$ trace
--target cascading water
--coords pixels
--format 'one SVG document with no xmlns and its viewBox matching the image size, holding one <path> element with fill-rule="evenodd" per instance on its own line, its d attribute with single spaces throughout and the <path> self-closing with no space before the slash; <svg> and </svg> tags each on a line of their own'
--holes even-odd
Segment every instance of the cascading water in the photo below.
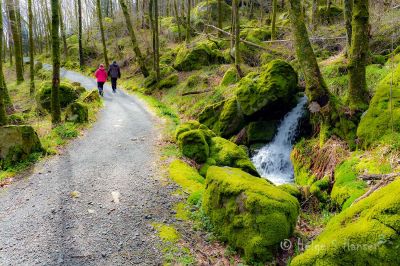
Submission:
<svg viewBox="0 0 400 266">
<path fill-rule="evenodd" d="M 276 135 L 271 142 L 259 150 L 257 154 L 252 159 L 253 162 L 261 176 L 266 178 L 276 184 L 292 183 L 293 181 L 294 173 L 293 166 L 290 160 L 290 155 L 300 120 L 304 112 L 304 108 L 307 102 L 307 99 L 304 95 L 300 100 L 296 107 L 286 114 L 279 127 Z"/>
</svg>

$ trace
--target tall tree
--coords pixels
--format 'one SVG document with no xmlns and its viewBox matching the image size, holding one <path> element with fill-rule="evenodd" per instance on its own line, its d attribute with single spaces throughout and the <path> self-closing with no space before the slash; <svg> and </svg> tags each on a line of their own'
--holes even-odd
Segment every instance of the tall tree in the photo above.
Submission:
<svg viewBox="0 0 400 266">
<path fill-rule="evenodd" d="M 275 40 L 276 38 L 276 25 L 277 9 L 277 0 L 273 0 L 272 3 L 272 7 L 273 9 L 272 14 L 271 31 L 271 40 Z"/>
<path fill-rule="evenodd" d="M 174 9 L 176 20 L 176 21 L 178 28 L 178 37 L 180 41 L 182 38 L 181 27 L 180 16 L 178 10 L 177 0 L 174 0 Z"/>
<path fill-rule="evenodd" d="M 352 34 L 352 20 L 353 4 L 353 0 L 344 0 L 344 14 L 345 22 L 347 37 L 348 44 L 348 48 L 350 48 L 351 44 Z"/>
<path fill-rule="evenodd" d="M 139 48 L 135 33 L 133 29 L 128 10 L 125 0 L 119 0 L 120 5 L 123 12 L 132 43 L 132 46 L 137 58 L 138 58 L 138 62 L 142 73 L 146 78 L 149 74 L 149 73 L 146 67 L 144 58 Z"/>
<path fill-rule="evenodd" d="M 223 21 L 222 6 L 222 0 L 217 0 L 217 4 L 218 18 L 218 28 L 222 29 L 223 25 Z M 218 33 L 219 38 L 220 37 L 222 37 L 222 33 L 220 30 Z"/>
<path fill-rule="evenodd" d="M 52 83 L 51 98 L 51 108 L 52 124 L 55 125 L 59 124 L 61 121 L 61 111 L 59 95 L 60 79 L 60 48 L 59 25 L 60 21 L 59 14 L 59 0 L 51 0 L 52 22 L 52 29 L 51 33 L 52 41 L 52 51 L 53 73 Z"/>
<path fill-rule="evenodd" d="M 68 54 L 68 48 L 67 44 L 65 28 L 63 18 L 62 7 L 62 3 L 61 1 L 59 5 L 60 7 L 59 9 L 60 25 L 61 34 L 63 45 L 64 60 L 67 60 Z"/>
<path fill-rule="evenodd" d="M 300 0 L 289 0 L 289 15 L 295 43 L 297 57 L 303 72 L 306 83 L 306 92 L 309 102 L 317 102 L 321 106 L 325 106 L 329 101 L 329 95 L 326 84 L 321 73 L 312 47 L 309 38 L 302 11 L 301 2 Z"/>
<path fill-rule="evenodd" d="M 319 1 L 317 0 L 312 0 L 312 12 L 311 19 L 312 27 L 314 31 L 317 30 L 318 25 L 318 21 L 319 13 L 318 15 L 319 5 Z"/>
<path fill-rule="evenodd" d="M 106 66 L 108 67 L 109 65 L 108 57 L 107 53 L 107 49 L 104 32 L 103 22 L 102 13 L 101 4 L 100 0 L 97 0 L 97 13 L 99 22 L 99 26 L 100 30 L 102 43 L 103 47 L 103 54 Z"/>
<path fill-rule="evenodd" d="M 159 42 L 159 25 L 158 20 L 159 22 L 158 0 L 154 0 L 154 22 L 155 40 L 155 56 L 156 60 L 155 64 L 155 68 L 157 80 L 160 80 L 160 65 Z"/>
<path fill-rule="evenodd" d="M 22 30 L 22 26 L 20 6 L 20 1 L 18 0 L 14 0 L 15 10 L 16 21 L 17 25 L 18 35 L 20 39 L 19 43 L 20 47 L 20 49 L 19 49 L 21 61 L 20 62 L 23 73 L 24 72 L 23 53 L 23 45 Z"/>
<path fill-rule="evenodd" d="M 84 63 L 83 51 L 82 38 L 82 7 L 81 0 L 77 0 L 78 10 L 78 37 L 79 55 L 79 59 L 80 69 L 83 69 Z"/>
<path fill-rule="evenodd" d="M 16 68 L 17 82 L 19 83 L 24 81 L 23 70 L 23 58 L 21 58 L 22 52 L 21 38 L 20 37 L 18 27 L 18 23 L 16 17 L 15 9 L 15 5 L 13 0 L 6 0 L 7 10 L 8 8 L 9 20 L 13 39 L 15 55 L 15 64 Z"/>
<path fill-rule="evenodd" d="M 28 13 L 29 41 L 29 47 L 30 67 L 30 94 L 33 95 L 35 91 L 34 72 L 34 63 L 35 65 L 34 58 L 34 50 L 33 31 L 33 21 L 32 4 L 32 0 L 28 0 Z"/>
<path fill-rule="evenodd" d="M 234 27 L 233 31 L 234 35 L 234 53 L 235 67 L 237 70 L 238 74 L 242 77 L 243 75 L 240 66 L 240 26 L 239 5 L 239 1 L 237 0 L 233 0 L 232 3 L 232 15 L 233 19 L 232 20 L 234 23 L 233 27 Z"/>
<path fill-rule="evenodd" d="M 5 85 L 4 77 L 3 72 L 3 64 L 2 55 L 0 55 L 0 126 L 6 125 L 8 121 L 6 111 L 6 99 L 5 94 L 7 93 L 7 89 Z M 3 25 L 2 12 L 0 12 L 0 30 L 0 34 L 3 35 Z M 0 49 L 3 45 L 3 38 L 0 38 Z M 0 11 L 2 10 L 2 0 L 0 0 Z"/>
<path fill-rule="evenodd" d="M 191 22 L 190 24 L 191 16 L 191 0 L 187 0 L 187 15 L 186 32 L 186 43 L 188 43 L 190 42 L 191 28 Z"/>
<path fill-rule="evenodd" d="M 348 68 L 349 72 L 349 83 L 348 100 L 351 109 L 355 111 L 364 111 L 368 106 L 369 97 L 368 95 L 366 81 L 366 67 L 369 48 L 369 0 L 354 0 L 353 7 L 352 32 L 352 38 L 350 50 L 350 59 Z"/>
</svg>

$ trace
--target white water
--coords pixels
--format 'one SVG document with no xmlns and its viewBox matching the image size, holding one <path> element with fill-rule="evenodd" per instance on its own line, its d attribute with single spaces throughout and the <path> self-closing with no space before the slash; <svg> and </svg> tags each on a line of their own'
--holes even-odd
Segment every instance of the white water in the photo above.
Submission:
<svg viewBox="0 0 400 266">
<path fill-rule="evenodd" d="M 261 176 L 266 178 L 276 184 L 292 183 L 293 181 L 294 173 L 293 166 L 290 160 L 290 156 L 300 119 L 304 112 L 304 108 L 307 102 L 307 97 L 302 97 L 296 107 L 286 114 L 279 127 L 276 135 L 271 142 L 259 150 L 257 154 L 252 159 L 253 162 Z"/>
</svg>

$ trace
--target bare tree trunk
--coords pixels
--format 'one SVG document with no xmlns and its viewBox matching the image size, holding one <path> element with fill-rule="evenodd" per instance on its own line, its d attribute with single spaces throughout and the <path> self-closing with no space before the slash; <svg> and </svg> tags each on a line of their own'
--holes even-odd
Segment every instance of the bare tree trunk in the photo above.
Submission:
<svg viewBox="0 0 400 266">
<path fill-rule="evenodd" d="M 6 88 L 4 79 L 3 70 L 3 61 L 0 55 L 0 126 L 7 125 L 8 121 L 6 110 L 6 96 L 4 95 L 8 94 L 7 88 Z M 0 34 L 3 35 L 3 23 L 2 12 L 0 12 L 0 30 Z M 0 48 L 2 48 L 3 44 L 3 38 L 1 38 L 0 43 Z M 0 11 L 2 10 L 2 1 L 0 0 Z"/>
<path fill-rule="evenodd" d="M 24 58 L 21 58 L 22 52 L 21 50 L 22 48 L 20 41 L 21 41 L 19 34 L 18 27 L 18 23 L 16 17 L 15 6 L 13 1 L 11 0 L 6 0 L 7 8 L 8 10 L 11 29 L 14 44 L 15 58 L 15 62 L 17 78 L 17 82 L 20 83 L 24 81 L 22 62 Z"/>
<path fill-rule="evenodd" d="M 179 40 L 182 40 L 181 25 L 180 16 L 178 10 L 177 4 L 177 0 L 174 0 L 174 7 L 176 19 L 177 27 L 178 25 L 178 36 Z"/>
<path fill-rule="evenodd" d="M 52 20 L 52 29 L 51 33 L 52 37 L 52 51 L 53 73 L 52 83 L 51 100 L 51 110 L 52 122 L 53 126 L 59 124 L 61 121 L 61 111 L 59 95 L 60 77 L 60 48 L 59 25 L 60 21 L 59 14 L 59 0 L 51 0 Z"/>
<path fill-rule="evenodd" d="M 68 48 L 66 38 L 65 28 L 64 26 L 62 10 L 61 1 L 60 4 L 59 14 L 60 20 L 60 25 L 62 40 L 63 44 L 64 60 L 67 60 L 68 54 Z"/>
<path fill-rule="evenodd" d="M 272 13 L 271 31 L 271 40 L 275 40 L 276 38 L 276 27 L 277 5 L 277 0 L 273 0 L 272 5 L 273 10 Z"/>
<path fill-rule="evenodd" d="M 191 27 L 191 21 L 190 23 L 191 17 L 190 19 L 191 13 L 190 15 L 191 11 L 191 0 L 188 0 L 187 3 L 188 7 L 187 5 L 187 17 L 186 34 L 186 43 L 190 43 Z"/>
<path fill-rule="evenodd" d="M 80 68 L 82 71 L 84 64 L 83 50 L 82 39 L 82 9 L 81 0 L 77 0 L 78 6 L 78 36 L 79 54 L 79 60 Z"/>
<path fill-rule="evenodd" d="M 128 9 L 125 3 L 125 0 L 119 0 L 120 5 L 124 15 L 128 30 L 129 31 L 132 44 L 135 53 L 138 59 L 138 62 L 143 75 L 146 77 L 149 75 L 148 71 L 146 67 L 144 57 L 143 57 L 137 42 L 136 36 L 132 26 L 129 13 L 128 14 Z"/>
<path fill-rule="evenodd" d="M 35 89 L 34 74 L 35 76 L 34 69 L 34 64 L 35 66 L 34 57 L 34 50 L 33 31 L 33 21 L 32 4 L 32 0 L 28 0 L 28 11 L 29 31 L 29 46 L 30 66 L 30 95 L 34 95 Z"/>
<path fill-rule="evenodd" d="M 348 48 L 350 48 L 352 39 L 352 20 L 353 4 L 353 0 L 344 0 L 344 15 L 346 28 L 348 43 Z"/>
<path fill-rule="evenodd" d="M 103 22 L 101 6 L 100 0 L 97 0 L 97 12 L 99 24 L 100 31 L 101 35 L 103 50 L 103 54 L 105 62 L 106 68 L 108 68 L 109 64 L 108 56 L 107 53 L 107 49 L 104 32 Z"/>
</svg>

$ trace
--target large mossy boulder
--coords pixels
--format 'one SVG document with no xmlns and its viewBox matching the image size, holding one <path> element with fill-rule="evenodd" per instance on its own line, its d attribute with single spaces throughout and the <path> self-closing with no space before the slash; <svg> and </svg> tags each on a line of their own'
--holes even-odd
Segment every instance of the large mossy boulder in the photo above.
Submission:
<svg viewBox="0 0 400 266">
<path fill-rule="evenodd" d="M 254 144 L 257 143 L 267 143 L 273 140 L 273 139 L 277 132 L 278 125 L 279 121 L 258 121 L 256 122 L 252 122 L 247 125 L 246 130 L 246 140 L 248 145 Z"/>
<path fill-rule="evenodd" d="M 83 99 L 83 102 L 86 103 L 100 102 L 101 100 L 99 94 L 100 93 L 96 90 L 93 90 L 89 91 Z"/>
<path fill-rule="evenodd" d="M 268 261 L 273 259 L 273 256 L 281 241 L 285 239 L 290 238 L 294 230 L 299 212 L 299 204 L 296 198 L 275 186 L 264 179 L 255 177 L 238 169 L 226 167 L 217 167 L 213 166 L 208 169 L 202 207 L 221 239 L 236 249 L 242 252 L 247 260 L 260 261 Z"/>
<path fill-rule="evenodd" d="M 218 50 L 218 46 L 214 42 L 208 41 L 201 41 L 203 42 L 192 43 L 189 45 L 182 45 L 179 49 L 173 66 L 176 70 L 183 71 L 190 71 L 194 70 L 199 69 L 203 66 L 206 66 L 217 63 L 223 63 L 225 60 L 223 56 L 221 51 Z"/>
<path fill-rule="evenodd" d="M 233 135 L 239 131 L 245 124 L 245 118 L 243 114 L 235 97 L 224 101 L 211 105 L 205 108 L 199 115 L 199 121 L 204 124 L 210 128 L 219 135 L 223 137 L 229 137 Z"/>
<path fill-rule="evenodd" d="M 3 169 L 8 167 L 27 158 L 30 154 L 37 152 L 42 152 L 43 150 L 41 143 L 38 136 L 34 130 L 31 126 L 24 125 L 18 126 L 12 125 L 14 126 L 6 126 L 0 127 L 0 165 Z"/>
<path fill-rule="evenodd" d="M 390 184 L 376 191 L 366 198 L 358 202 L 331 219 L 322 233 L 311 244 L 304 253 L 294 258 L 291 264 L 292 266 L 323 265 L 400 265 L 400 196 L 400 178 Z"/>
<path fill-rule="evenodd" d="M 392 74 L 390 74 L 383 79 L 376 88 L 376 91 L 371 101 L 368 109 L 362 117 L 357 130 L 357 135 L 363 146 L 367 147 L 381 140 L 386 136 L 392 134 L 392 124 L 393 126 L 393 131 L 399 133 L 400 131 L 400 66 L 398 66 L 394 73 L 392 81 Z M 392 104 L 390 100 L 392 96 Z M 393 109 L 390 109 L 392 105 Z"/>
<path fill-rule="evenodd" d="M 240 81 L 238 89 L 236 93 L 239 104 L 242 111 L 245 115 L 250 116 L 262 110 L 270 112 L 277 112 L 278 110 L 285 113 L 295 105 L 296 101 L 296 94 L 298 90 L 298 77 L 291 65 L 284 61 L 280 60 L 273 60 L 262 68 L 261 74 L 253 72 L 249 74 Z"/>
<path fill-rule="evenodd" d="M 209 146 L 203 133 L 202 130 L 197 129 L 193 130 L 187 131 L 179 135 L 178 142 L 180 148 L 183 154 L 187 157 L 194 160 L 199 163 L 205 162 L 209 156 Z"/>
<path fill-rule="evenodd" d="M 79 90 L 76 89 L 72 84 L 64 82 L 60 82 L 59 94 L 60 104 L 62 108 L 66 108 L 70 104 L 79 98 L 80 94 Z M 39 109 L 43 109 L 49 112 L 51 111 L 51 98 L 52 82 L 44 82 L 38 91 L 36 95 L 36 101 Z"/>
<path fill-rule="evenodd" d="M 220 137 L 215 137 L 211 139 L 210 148 L 210 155 L 209 157 L 213 160 L 208 160 L 208 162 L 211 166 L 213 164 L 209 162 L 215 162 L 214 166 L 215 165 L 220 166 L 226 166 L 238 168 L 254 176 L 260 176 L 251 160 L 250 160 L 246 151 L 234 143 L 230 141 Z"/>
<path fill-rule="evenodd" d="M 65 121 L 67 122 L 80 123 L 84 123 L 88 122 L 88 109 L 87 105 L 84 104 L 79 102 L 75 102 L 71 104 L 70 104 L 66 110 L 65 117 Z"/>
</svg>

